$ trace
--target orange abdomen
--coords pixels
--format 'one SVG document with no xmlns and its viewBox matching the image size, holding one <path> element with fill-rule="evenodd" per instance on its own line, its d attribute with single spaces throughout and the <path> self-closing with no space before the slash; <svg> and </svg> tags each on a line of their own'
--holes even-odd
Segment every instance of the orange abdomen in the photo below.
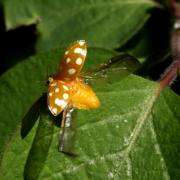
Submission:
<svg viewBox="0 0 180 180">
<path fill-rule="evenodd" d="M 91 87 L 86 84 L 83 82 L 77 79 L 75 82 L 72 82 L 73 91 L 71 99 L 69 103 L 70 104 L 74 107 L 78 108 L 79 109 L 87 109 L 98 108 L 100 106 L 100 102 L 98 98 L 91 88 Z"/>
</svg>

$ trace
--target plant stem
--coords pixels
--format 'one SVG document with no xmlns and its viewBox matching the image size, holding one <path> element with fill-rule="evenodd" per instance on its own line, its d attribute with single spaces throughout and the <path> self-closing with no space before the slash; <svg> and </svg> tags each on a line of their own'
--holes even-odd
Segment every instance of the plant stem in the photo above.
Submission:
<svg viewBox="0 0 180 180">
<path fill-rule="evenodd" d="M 180 70 L 180 4 L 179 4 L 174 0 L 170 0 L 173 11 L 174 17 L 174 21 L 171 36 L 171 43 L 170 41 L 171 50 L 172 62 L 168 68 L 166 70 L 162 76 L 159 82 L 162 89 L 166 87 L 171 85 L 176 78 L 179 70 Z"/>
</svg>

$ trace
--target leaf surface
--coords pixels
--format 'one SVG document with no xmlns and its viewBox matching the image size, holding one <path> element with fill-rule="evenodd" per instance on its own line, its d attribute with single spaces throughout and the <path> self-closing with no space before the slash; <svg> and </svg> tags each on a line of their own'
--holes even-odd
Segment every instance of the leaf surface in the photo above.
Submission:
<svg viewBox="0 0 180 180">
<path fill-rule="evenodd" d="M 178 152 L 180 148 L 180 122 L 179 124 L 180 114 L 179 110 L 180 102 L 180 98 L 169 89 L 166 90 L 158 97 L 159 85 L 134 75 L 130 75 L 121 81 L 117 81 L 98 88 L 94 87 L 102 105 L 99 109 L 87 111 L 79 110 L 77 118 L 77 133 L 76 137 L 75 148 L 78 153 L 78 157 L 71 157 L 57 151 L 57 147 L 59 128 L 55 126 L 51 143 L 48 146 L 49 152 L 44 154 L 47 160 L 39 161 L 39 163 L 45 162 L 38 173 L 38 179 L 113 179 L 150 179 L 167 179 L 174 178 L 179 179 L 180 158 Z M 2 76 L 0 80 L 0 89 L 1 101 L 0 108 L 2 113 L 0 115 L 0 129 L 1 145 L 0 147 L 4 149 L 0 164 L 0 179 L 23 179 L 24 168 L 34 136 L 36 125 L 23 141 L 20 137 L 20 132 L 19 125 L 24 114 L 41 93 L 45 89 L 35 82 L 45 78 L 47 65 L 50 72 L 54 72 L 59 58 L 63 53 L 65 49 L 56 50 L 36 56 L 18 65 Z M 90 67 L 105 61 L 118 54 L 113 52 L 100 49 L 93 49 L 89 48 L 86 66 Z M 43 136 L 43 140 L 46 144 L 48 136 Z"/>
</svg>

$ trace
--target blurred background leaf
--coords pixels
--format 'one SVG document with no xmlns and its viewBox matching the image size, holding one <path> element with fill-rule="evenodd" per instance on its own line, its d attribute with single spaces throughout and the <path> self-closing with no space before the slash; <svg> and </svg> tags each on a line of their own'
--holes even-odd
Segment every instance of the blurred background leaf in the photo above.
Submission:
<svg viewBox="0 0 180 180">
<path fill-rule="evenodd" d="M 77 0 L 72 3 L 72 0 L 61 1 L 57 0 L 44 2 L 40 0 L 37 1 L 33 0 L 27 1 L 23 0 L 20 4 L 18 0 L 11 1 L 7 0 L 4 1 L 5 23 L 8 30 L 13 29 L 19 26 L 26 25 L 36 24 L 39 37 L 37 47 L 38 50 L 43 50 L 51 48 L 55 46 L 66 46 L 73 41 L 80 39 L 86 39 L 89 45 L 93 46 L 109 48 L 117 48 L 124 44 L 141 29 L 150 16 L 150 11 L 148 11 L 156 5 L 152 0 L 125 0 L 127 1 L 119 0 L 106 1 L 102 0 L 95 1 L 87 0 L 88 1 Z"/>
</svg>

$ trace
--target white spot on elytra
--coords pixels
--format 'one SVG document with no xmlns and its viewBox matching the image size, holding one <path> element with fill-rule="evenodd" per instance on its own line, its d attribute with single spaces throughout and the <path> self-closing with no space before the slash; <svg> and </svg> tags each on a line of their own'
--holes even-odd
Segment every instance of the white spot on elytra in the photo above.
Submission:
<svg viewBox="0 0 180 180">
<path fill-rule="evenodd" d="M 56 87 L 55 92 L 59 92 L 59 88 L 57 88 Z"/>
<path fill-rule="evenodd" d="M 67 65 L 71 60 L 72 59 L 68 57 L 66 60 Z"/>
<path fill-rule="evenodd" d="M 52 93 L 47 94 L 50 96 L 52 96 Z"/>
<path fill-rule="evenodd" d="M 82 57 L 81 59 L 80 57 L 76 59 L 76 63 L 77 65 L 81 65 L 82 63 Z"/>
<path fill-rule="evenodd" d="M 75 48 L 74 51 L 74 53 L 81 53 L 82 52 L 82 48 Z"/>
<path fill-rule="evenodd" d="M 61 107 L 62 108 L 64 108 L 67 104 L 67 102 L 61 99 L 56 98 L 55 100 L 55 104 Z"/>
<path fill-rule="evenodd" d="M 66 55 L 70 52 L 68 51 L 66 51 L 65 54 Z"/>
<path fill-rule="evenodd" d="M 65 85 L 63 85 L 63 87 L 65 90 L 69 90 L 69 88 Z"/>
<path fill-rule="evenodd" d="M 57 108 L 52 108 L 51 110 L 54 115 L 58 114 L 57 113 Z"/>
<path fill-rule="evenodd" d="M 66 93 L 65 94 L 64 92 L 63 97 L 66 101 L 69 97 L 70 96 Z"/>
<path fill-rule="evenodd" d="M 86 52 L 87 54 L 86 50 L 84 50 L 81 48 L 75 48 L 74 51 L 74 53 L 76 53 L 80 54 L 84 56 L 86 56 Z"/>
<path fill-rule="evenodd" d="M 48 107 L 52 114 L 55 116 L 57 115 L 57 108 L 52 108 L 49 104 Z"/>
<path fill-rule="evenodd" d="M 71 69 L 68 69 L 68 73 L 71 75 L 75 73 L 76 71 L 77 70 L 73 68 L 69 68 Z"/>
<path fill-rule="evenodd" d="M 80 40 L 79 43 L 80 46 L 82 46 L 86 43 L 85 42 L 84 40 Z"/>
</svg>

